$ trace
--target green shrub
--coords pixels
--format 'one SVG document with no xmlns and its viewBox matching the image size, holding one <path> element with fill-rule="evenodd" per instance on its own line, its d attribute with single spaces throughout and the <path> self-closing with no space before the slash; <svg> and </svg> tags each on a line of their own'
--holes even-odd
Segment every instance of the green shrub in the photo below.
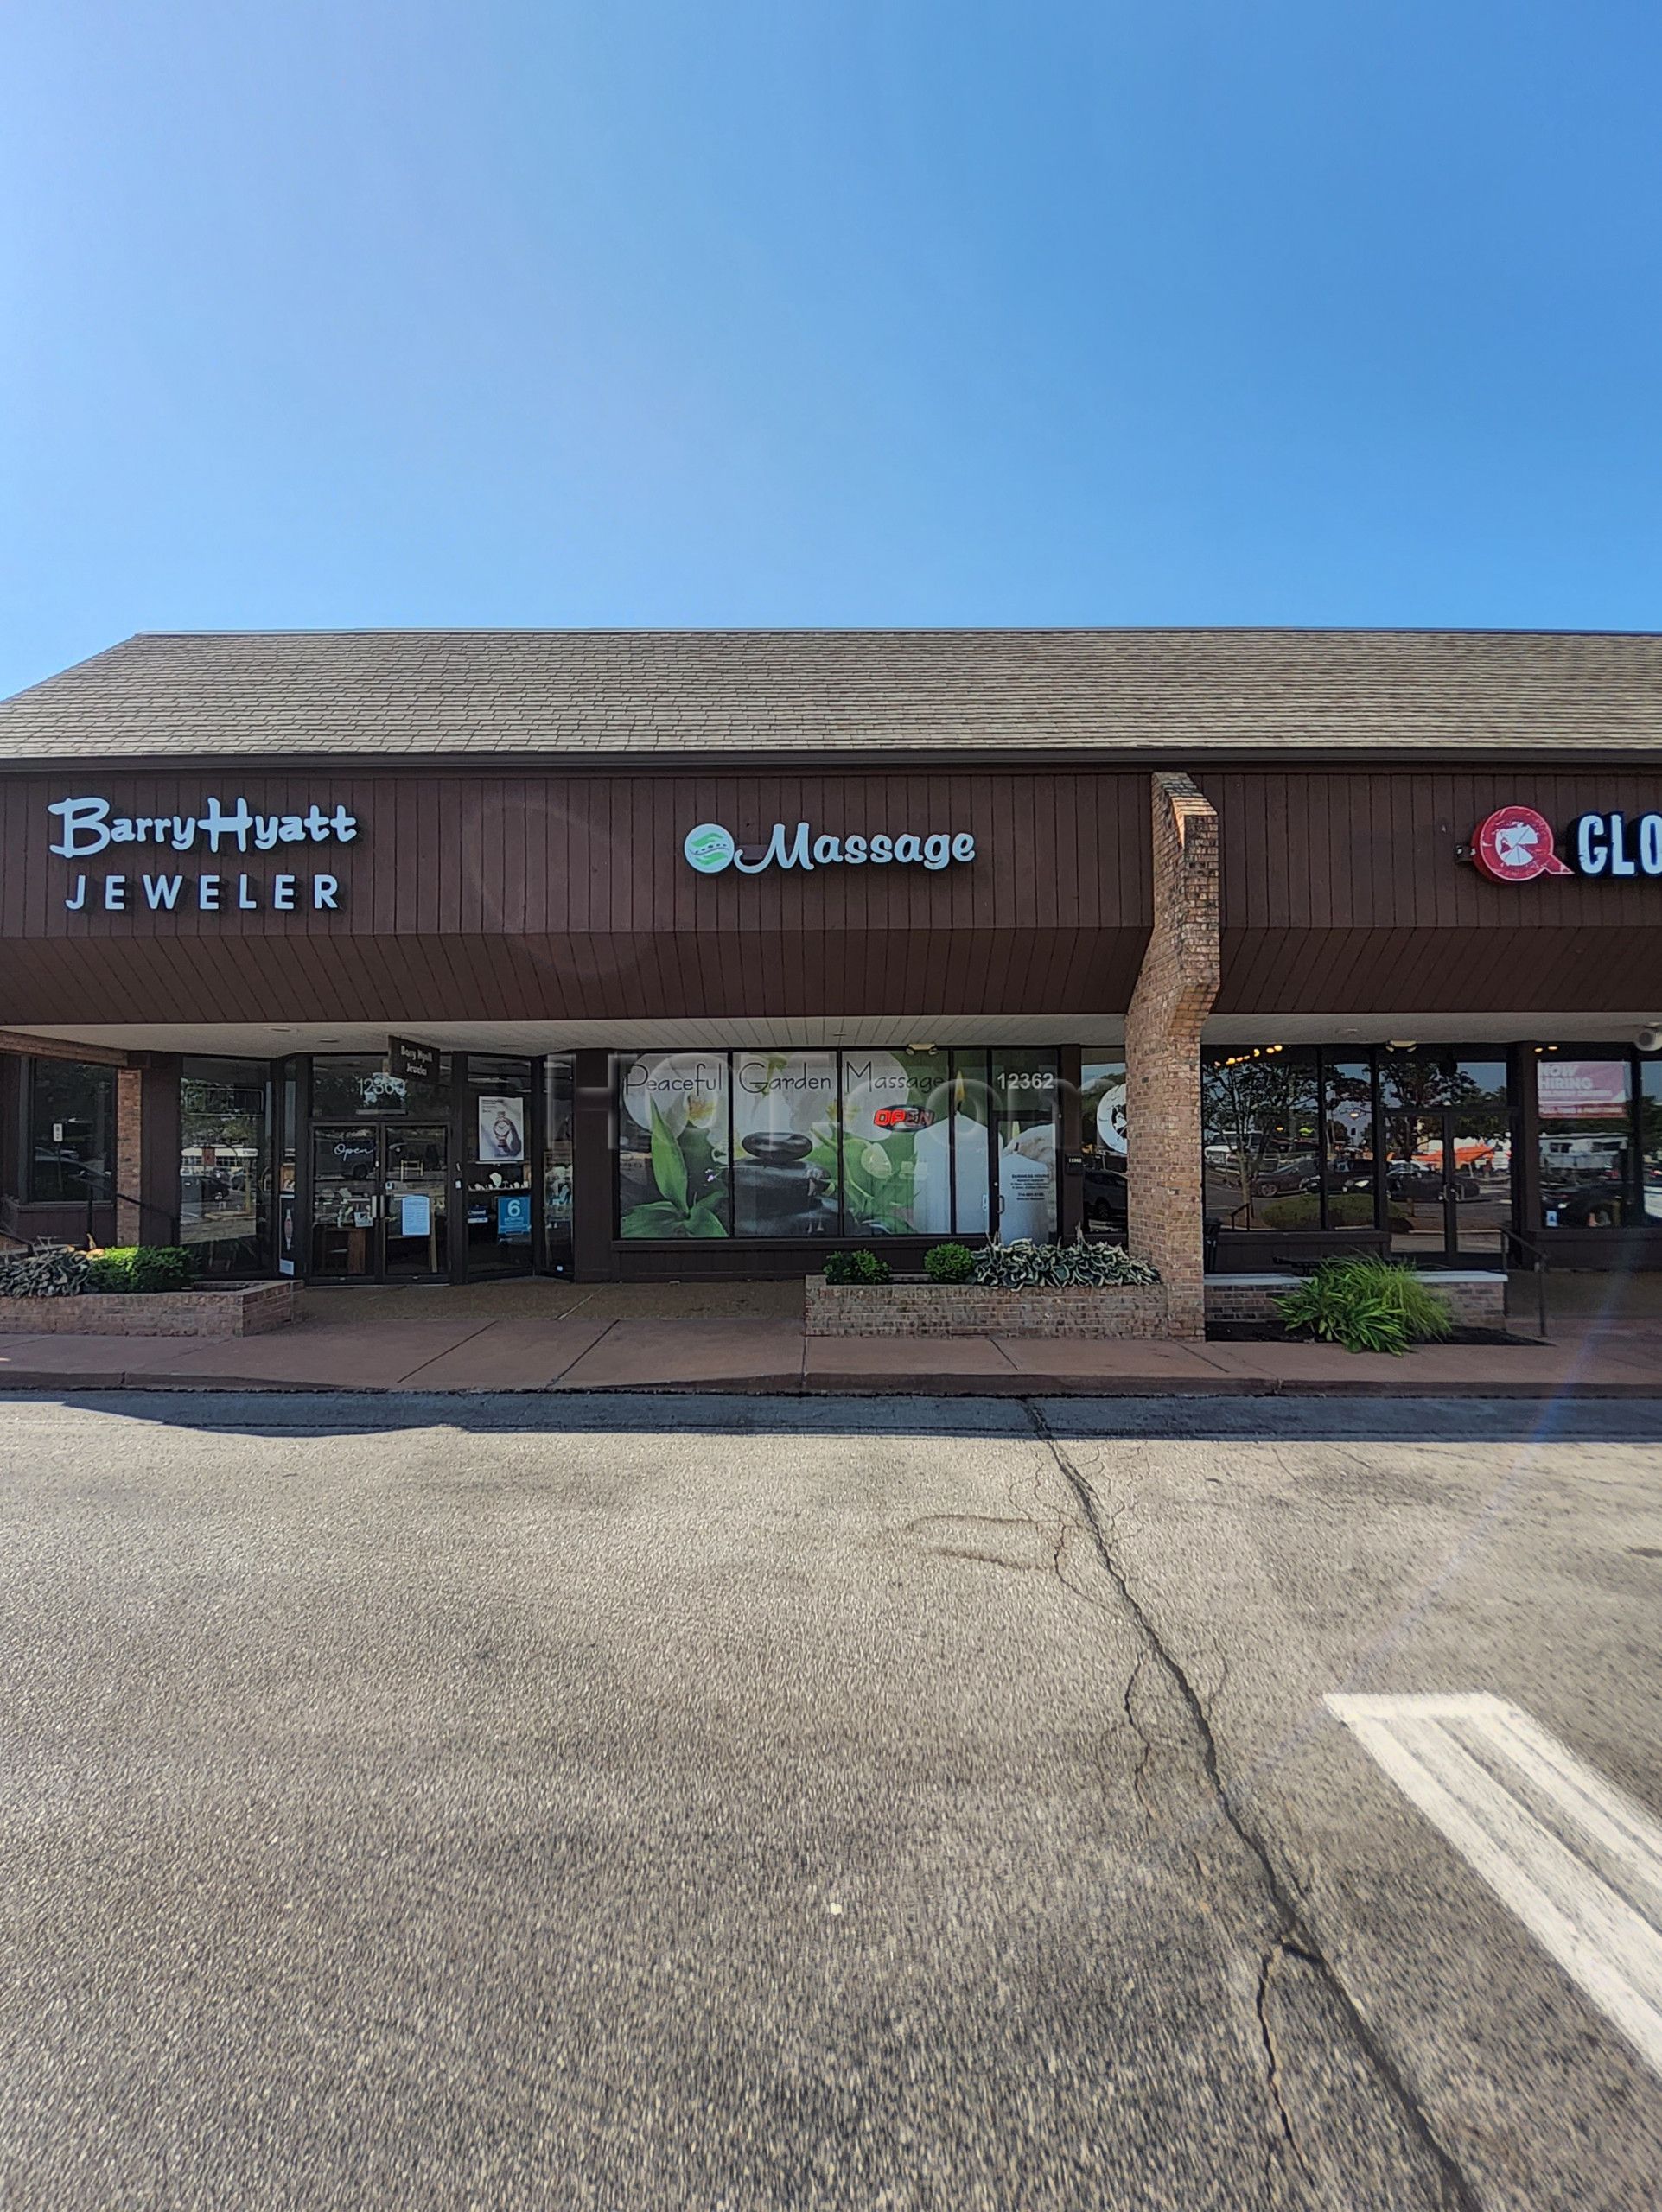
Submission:
<svg viewBox="0 0 1662 2212">
<path fill-rule="evenodd" d="M 1328 1224 L 1330 1228 L 1372 1228 L 1374 1221 L 1374 1200 L 1372 1192 L 1339 1192 L 1329 1193 L 1328 1202 Z"/>
<path fill-rule="evenodd" d="M 92 1258 L 87 1287 L 100 1293 L 156 1293 L 188 1289 L 196 1274 L 193 1255 L 181 1247 L 140 1247 L 109 1249 Z"/>
<path fill-rule="evenodd" d="M 1315 1192 L 1301 1192 L 1256 1202 L 1253 1210 L 1257 1223 L 1264 1228 L 1284 1231 L 1317 1228 L 1320 1224 L 1319 1198 Z"/>
<path fill-rule="evenodd" d="M 1079 1287 L 1098 1287 L 1153 1284 L 1160 1279 L 1151 1264 L 1135 1258 L 1118 1247 L 1080 1239 L 1071 1244 L 1042 1244 L 1026 1239 L 990 1243 L 975 1255 L 972 1280 L 979 1286 L 1008 1288 Z"/>
<path fill-rule="evenodd" d="M 889 1262 L 867 1248 L 850 1251 L 834 1252 L 828 1256 L 824 1269 L 825 1281 L 833 1285 L 879 1286 L 891 1281 L 892 1269 Z"/>
<path fill-rule="evenodd" d="M 1289 1331 L 1307 1333 L 1353 1351 L 1402 1354 L 1411 1343 L 1449 1337 L 1453 1328 L 1447 1301 L 1411 1268 L 1369 1255 L 1355 1255 L 1322 1262 L 1305 1282 L 1274 1300 Z"/>
<path fill-rule="evenodd" d="M 1264 1227 L 1282 1231 L 1316 1229 L 1320 1224 L 1320 1203 L 1315 1192 L 1302 1192 L 1257 1203 L 1255 1211 Z M 1373 1198 L 1370 1192 L 1336 1192 L 1329 1193 L 1328 1203 L 1328 1225 L 1332 1228 L 1372 1228 L 1373 1222 Z"/>
<path fill-rule="evenodd" d="M 946 1243 L 930 1249 L 925 1255 L 923 1263 L 925 1274 L 933 1282 L 948 1285 L 964 1282 L 971 1277 L 974 1269 L 974 1255 L 969 1248 L 958 1243 Z"/>
<path fill-rule="evenodd" d="M 196 1278 L 197 1266 L 194 1255 L 182 1248 L 174 1247 L 136 1248 L 133 1271 L 135 1288 L 139 1291 L 182 1291 L 189 1288 Z"/>
</svg>

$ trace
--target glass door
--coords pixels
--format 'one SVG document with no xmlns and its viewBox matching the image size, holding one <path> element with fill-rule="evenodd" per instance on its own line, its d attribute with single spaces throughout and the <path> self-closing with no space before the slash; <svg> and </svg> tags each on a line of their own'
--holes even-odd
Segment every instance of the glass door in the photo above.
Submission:
<svg viewBox="0 0 1662 2212">
<path fill-rule="evenodd" d="M 314 1126 L 310 1275 L 320 1281 L 376 1281 L 430 1279 L 443 1275 L 447 1264 L 448 1133 L 443 1125 L 350 1124 Z"/>
<path fill-rule="evenodd" d="M 442 1125 L 388 1125 L 383 1128 L 382 1214 L 384 1274 L 390 1281 L 436 1278 L 447 1273 L 448 1129 Z"/>
<path fill-rule="evenodd" d="M 461 1122 L 457 1131 L 456 1184 L 465 1217 L 462 1228 L 464 1270 L 468 1278 L 531 1272 L 533 1249 L 533 1127 L 530 1061 L 500 1055 L 468 1054 Z"/>
<path fill-rule="evenodd" d="M 1450 1185 L 1452 1163 L 1442 1112 L 1435 1109 L 1416 1113 L 1394 1113 L 1387 1115 L 1385 1179 L 1391 1250 L 1398 1255 L 1437 1262 L 1450 1257 L 1453 1248 Z"/>
<path fill-rule="evenodd" d="M 312 1187 L 309 1274 L 319 1281 L 374 1281 L 379 1278 L 380 1262 L 377 1236 L 380 1189 L 380 1131 L 375 1125 L 314 1125 L 312 1135 Z"/>
<path fill-rule="evenodd" d="M 1454 1109 L 1387 1115 L 1386 1192 L 1392 1252 L 1436 1263 L 1465 1258 L 1497 1264 L 1512 1212 L 1508 1141 L 1504 1135 L 1469 1128 Z"/>
<path fill-rule="evenodd" d="M 1512 1215 L 1509 1128 L 1504 1120 L 1495 1128 L 1490 1116 L 1477 1117 L 1451 1113 L 1447 1131 L 1452 1195 L 1450 1205 L 1451 1256 L 1468 1258 L 1486 1266 L 1500 1266 Z"/>
<path fill-rule="evenodd" d="M 570 1276 L 573 1262 L 574 1069 L 571 1054 L 550 1055 L 545 1064 L 544 1190 L 545 1267 L 551 1274 Z"/>
<path fill-rule="evenodd" d="M 1464 1258 L 1489 1266 L 1499 1265 L 1512 1214 L 1508 1075 L 1506 1059 L 1489 1052 L 1438 1047 L 1398 1047 L 1384 1052 L 1379 1064 L 1386 1143 L 1384 1174 L 1391 1250 L 1435 1264 Z"/>
</svg>

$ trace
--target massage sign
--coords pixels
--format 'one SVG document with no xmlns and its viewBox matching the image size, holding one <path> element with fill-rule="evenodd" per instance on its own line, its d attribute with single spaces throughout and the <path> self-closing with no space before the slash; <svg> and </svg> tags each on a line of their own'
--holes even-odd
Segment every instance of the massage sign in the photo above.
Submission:
<svg viewBox="0 0 1662 2212">
<path fill-rule="evenodd" d="M 315 858 L 334 858 L 315 849 L 349 843 L 358 836 L 358 821 L 340 804 L 327 811 L 315 802 L 300 813 L 262 814 L 240 796 L 229 809 L 212 797 L 200 815 L 125 816 L 117 814 L 103 797 L 77 797 L 52 803 L 47 810 L 60 828 L 49 850 L 73 864 L 99 859 L 104 863 L 97 873 L 72 867 L 63 905 L 70 912 L 336 912 L 342 899 L 339 875 L 309 864 Z M 245 859 L 271 854 L 275 865 L 245 867 Z"/>
</svg>

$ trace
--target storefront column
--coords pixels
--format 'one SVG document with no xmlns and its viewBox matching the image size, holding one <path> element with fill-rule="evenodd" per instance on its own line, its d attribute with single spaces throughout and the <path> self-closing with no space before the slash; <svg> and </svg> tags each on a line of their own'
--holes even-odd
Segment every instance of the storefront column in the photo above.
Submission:
<svg viewBox="0 0 1662 2212">
<path fill-rule="evenodd" d="M 123 1066 L 116 1071 L 115 1236 L 117 1246 L 125 1247 L 146 1243 L 142 1205 L 144 1155 L 143 1134 L 143 1071 L 139 1066 Z"/>
<path fill-rule="evenodd" d="M 27 1056 L 0 1051 L 0 1199 L 22 1200 L 29 1186 L 26 1134 L 28 1117 L 27 1088 L 29 1063 Z"/>
<path fill-rule="evenodd" d="M 1520 1233 L 1538 1243 L 1544 1226 L 1542 1208 L 1538 1096 L 1537 1073 L 1540 1055 L 1535 1045 L 1525 1043 L 1512 1047 L 1509 1076 L 1512 1104 L 1513 1225 Z"/>
<path fill-rule="evenodd" d="M 181 1230 L 181 1060 L 176 1056 L 147 1055 L 142 1062 L 142 1180 L 136 1185 L 122 1185 L 143 1199 L 143 1228 L 137 1241 L 150 1245 L 176 1243 Z"/>
<path fill-rule="evenodd" d="M 1161 772 L 1152 778 L 1152 928 L 1125 1022 L 1129 1244 L 1132 1253 L 1156 1266 L 1167 1290 L 1168 1333 L 1176 1338 L 1204 1336 L 1204 1243 L 1200 1055 L 1202 1027 L 1217 995 L 1219 980 L 1219 864 L 1217 813 L 1185 774 Z"/>
<path fill-rule="evenodd" d="M 589 1281 L 608 1279 L 617 1272 L 613 1249 L 614 1177 L 611 1055 L 605 1050 L 578 1050 L 573 1057 L 573 1279 Z"/>
<path fill-rule="evenodd" d="M 1060 1084 L 1060 1171 L 1058 1184 L 1058 1234 L 1062 1243 L 1071 1243 L 1084 1233 L 1084 1189 L 1080 1083 L 1082 1056 L 1079 1046 L 1063 1046 L 1058 1057 Z"/>
</svg>

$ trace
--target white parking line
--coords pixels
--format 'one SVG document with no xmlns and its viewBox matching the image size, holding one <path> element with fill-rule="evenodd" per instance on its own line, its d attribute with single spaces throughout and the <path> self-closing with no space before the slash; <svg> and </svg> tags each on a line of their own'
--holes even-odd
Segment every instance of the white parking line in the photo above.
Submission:
<svg viewBox="0 0 1662 2212">
<path fill-rule="evenodd" d="M 1518 1707 L 1493 1696 L 1334 1696 L 1325 1704 L 1659 2075 L 1662 2066 L 1662 1828 Z"/>
</svg>

